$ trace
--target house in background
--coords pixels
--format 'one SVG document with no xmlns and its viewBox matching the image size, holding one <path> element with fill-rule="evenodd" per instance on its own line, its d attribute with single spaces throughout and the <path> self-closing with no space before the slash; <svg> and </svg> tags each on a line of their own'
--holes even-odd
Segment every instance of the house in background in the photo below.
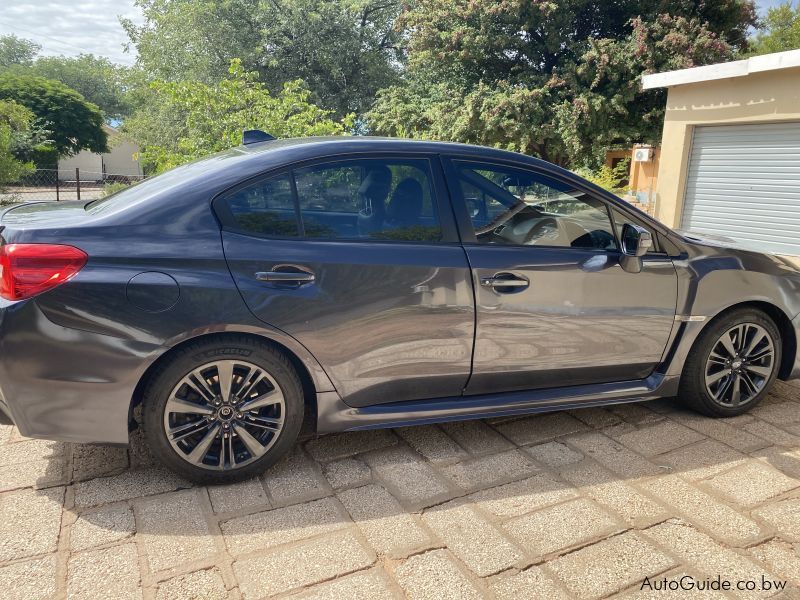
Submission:
<svg viewBox="0 0 800 600">
<path fill-rule="evenodd" d="M 668 92 L 657 184 L 656 217 L 670 227 L 725 236 L 760 249 L 790 256 L 800 256 L 800 49 L 754 57 L 744 60 L 643 76 L 643 89 L 667 88 Z"/>
<path fill-rule="evenodd" d="M 620 186 L 627 191 L 623 198 L 653 216 L 655 210 L 656 188 L 661 150 L 648 145 L 636 145 L 632 148 L 624 150 L 612 150 L 607 152 L 605 164 L 611 168 L 616 168 L 623 160 L 629 160 L 629 171 L 627 180 L 622 181 Z"/>
<path fill-rule="evenodd" d="M 118 130 L 107 125 L 102 125 L 108 136 L 109 152 L 99 154 L 84 150 L 73 156 L 62 158 L 58 160 L 58 176 L 60 181 L 74 181 L 76 177 L 76 168 L 80 170 L 80 181 L 95 182 L 109 180 L 142 179 L 143 173 L 138 158 L 139 149 L 137 145 L 130 142 L 122 137 Z"/>
</svg>

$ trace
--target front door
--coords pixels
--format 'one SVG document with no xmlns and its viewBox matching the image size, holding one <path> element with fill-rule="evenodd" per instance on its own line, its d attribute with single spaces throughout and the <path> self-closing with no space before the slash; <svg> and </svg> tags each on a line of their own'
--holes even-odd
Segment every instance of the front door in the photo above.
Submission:
<svg viewBox="0 0 800 600">
<path fill-rule="evenodd" d="M 427 156 L 346 158 L 284 170 L 257 181 L 241 185 L 214 202 L 222 221 L 224 250 L 238 288 L 251 311 L 263 321 L 292 335 L 316 357 L 331 379 L 343 400 L 353 406 L 460 395 L 469 376 L 474 335 L 474 299 L 468 264 L 458 239 L 438 163 Z"/>
<path fill-rule="evenodd" d="M 473 372 L 465 393 L 473 394 L 630 380 L 647 377 L 660 362 L 672 328 L 676 311 L 677 275 L 669 257 L 656 251 L 645 256 L 641 273 L 626 272 L 620 265 L 619 235 L 625 215 L 605 201 L 578 190 L 567 182 L 524 167 L 448 159 L 447 170 L 455 201 L 476 292 L 477 319 Z"/>
</svg>

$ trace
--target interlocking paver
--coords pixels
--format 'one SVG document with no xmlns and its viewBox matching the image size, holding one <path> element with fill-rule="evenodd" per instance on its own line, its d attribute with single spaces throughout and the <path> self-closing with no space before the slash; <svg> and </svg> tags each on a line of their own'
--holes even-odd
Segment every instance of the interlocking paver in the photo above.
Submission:
<svg viewBox="0 0 800 600">
<path fill-rule="evenodd" d="M 415 516 L 406 513 L 394 497 L 382 487 L 377 485 L 369 485 L 364 487 L 341 491 L 339 498 L 365 536 L 370 545 L 380 554 L 395 558 L 403 558 L 411 554 L 430 547 L 435 540 L 418 524 Z"/>
<path fill-rule="evenodd" d="M 541 568 L 534 566 L 526 570 L 516 573 L 504 573 L 491 578 L 488 582 L 490 589 L 499 600 L 518 600 L 524 598 L 546 598 L 550 600 L 569 600 L 570 595 L 558 586 L 554 581 L 544 574 Z"/>
<path fill-rule="evenodd" d="M 0 525 L 2 529 L 0 537 L 0 562 L 51 552 L 57 549 L 61 520 L 61 511 L 64 494 L 63 488 L 37 491 L 26 490 L 0 495 Z"/>
<path fill-rule="evenodd" d="M 0 426 L 0 491 L 0 532 L 0 580 L 4 585 L 2 598 L 112 597 L 246 599 L 270 596 L 319 599 L 402 598 L 661 598 L 666 592 L 639 590 L 645 573 L 654 581 L 679 577 L 788 580 L 792 587 L 775 598 L 800 600 L 800 385 L 779 384 L 753 414 L 716 420 L 690 413 L 673 401 L 367 432 L 320 437 L 303 443 L 264 476 L 233 485 L 198 487 L 154 465 L 138 430 L 133 432 L 129 449 L 28 440 L 12 427 Z"/>
<path fill-rule="evenodd" d="M 272 547 L 340 529 L 350 524 L 349 520 L 342 512 L 335 498 L 325 498 L 319 500 L 266 511 L 237 518 L 221 523 L 221 529 L 230 552 L 235 555 L 239 555 Z"/>
<path fill-rule="evenodd" d="M 506 522 L 504 526 L 509 535 L 536 557 L 540 557 L 558 551 L 564 550 L 585 542 L 605 536 L 621 529 L 620 524 L 609 514 L 585 499 L 577 499 L 540 510 Z"/>
<path fill-rule="evenodd" d="M 788 541 L 800 543 L 800 498 L 794 498 L 777 502 L 757 509 L 752 512 L 753 516 L 761 519 L 771 524 L 776 530 L 780 532 L 780 537 Z"/>
<path fill-rule="evenodd" d="M 210 486 L 207 489 L 214 513 L 226 513 L 248 509 L 262 509 L 269 506 L 269 501 L 261 482 L 257 477 L 243 482 L 228 485 Z"/>
<path fill-rule="evenodd" d="M 667 452 L 703 439 L 702 435 L 689 428 L 668 420 L 664 420 L 652 425 L 616 437 L 617 441 L 632 449 L 642 455 L 650 457 Z"/>
<path fill-rule="evenodd" d="M 569 434 L 586 430 L 587 426 L 564 411 L 563 412 L 536 415 L 502 423 L 495 425 L 496 429 L 518 445 L 526 445 L 538 443 Z"/>
<path fill-rule="evenodd" d="M 474 490 L 493 486 L 526 476 L 538 470 L 518 449 L 506 452 L 481 457 L 444 467 L 441 471 L 459 487 L 465 490 Z"/>
<path fill-rule="evenodd" d="M 549 442 L 547 443 L 525 448 L 524 449 L 533 459 L 549 467 L 558 468 L 581 461 L 584 455 L 559 442 Z"/>
<path fill-rule="evenodd" d="M 245 600 L 250 600 L 289 591 L 359 570 L 371 565 L 375 560 L 374 554 L 363 546 L 352 533 L 341 533 L 329 537 L 319 538 L 264 555 L 237 561 L 232 566 L 240 585 L 240 589 Z"/>
<path fill-rule="evenodd" d="M 365 455 L 365 459 L 376 475 L 392 488 L 393 495 L 412 509 L 417 509 L 449 499 L 452 494 L 449 487 L 428 462 L 409 449 L 402 447 L 392 447 Z"/>
<path fill-rule="evenodd" d="M 665 571 L 675 565 L 676 561 L 637 535 L 629 532 L 595 544 L 554 560 L 547 566 L 562 579 L 566 587 L 578 598 L 598 598 L 623 589 L 637 581 L 641 581 L 647 576 L 652 576 Z"/>
<path fill-rule="evenodd" d="M 627 484 L 602 467 L 589 461 L 584 462 L 565 469 L 561 471 L 561 476 L 575 486 L 583 488 L 583 493 L 605 507 L 619 515 L 629 526 L 640 527 L 651 525 L 668 517 L 669 513 L 666 509 Z"/>
<path fill-rule="evenodd" d="M 0 568 L 0 581 L 3 589 L 2 596 L 4 600 L 47 600 L 55 597 L 57 588 L 57 560 L 55 555 L 50 555 L 41 558 L 24 562 L 18 562 Z"/>
<path fill-rule="evenodd" d="M 356 600 L 360 599 L 379 600 L 387 600 L 403 598 L 398 590 L 393 589 L 387 574 L 378 568 L 348 575 L 330 582 L 320 584 L 307 591 L 290 597 L 294 600 Z"/>
<path fill-rule="evenodd" d="M 399 428 L 397 432 L 407 443 L 428 460 L 436 464 L 446 464 L 463 460 L 470 455 L 436 425 Z"/>
<path fill-rule="evenodd" d="M 98 598 L 137 599 L 142 597 L 137 552 L 134 544 L 126 544 L 104 549 L 87 551 L 74 554 L 69 561 L 69 570 L 67 590 L 67 598 L 92 600 Z"/>
<path fill-rule="evenodd" d="M 262 476 L 264 483 L 272 498 L 278 504 L 289 504 L 327 496 L 332 492 L 328 483 L 322 474 L 321 468 L 304 453 L 300 447 L 296 447 L 287 455 Z"/>
<path fill-rule="evenodd" d="M 424 519 L 455 555 L 475 573 L 480 576 L 487 576 L 516 565 L 523 559 L 523 553 L 496 528 L 474 510 L 458 501 L 437 506 L 424 512 Z"/>
<path fill-rule="evenodd" d="M 339 460 L 330 462 L 325 464 L 323 468 L 324 474 L 331 486 L 335 489 L 362 486 L 369 482 L 371 478 L 371 473 L 369 468 L 362 460 L 355 458 L 346 458 Z"/>
<path fill-rule="evenodd" d="M 397 438 L 390 430 L 378 429 L 323 436 L 309 441 L 306 445 L 308 452 L 315 460 L 323 462 L 337 459 L 397 444 Z"/>
<path fill-rule="evenodd" d="M 156 596 L 156 600 L 200 599 L 205 600 L 224 600 L 230 597 L 224 582 L 218 570 L 214 568 L 192 572 L 188 574 L 175 577 L 159 584 Z"/>
<path fill-rule="evenodd" d="M 116 506 L 106 507 L 82 513 L 71 527 L 70 540 L 72 550 L 81 550 L 119 541 L 133 535 L 135 531 L 134 516 L 129 506 Z"/>
<path fill-rule="evenodd" d="M 730 469 L 744 463 L 748 456 L 718 441 L 707 439 L 693 445 L 680 448 L 658 457 L 658 462 L 671 467 L 674 472 L 680 474 L 684 479 L 697 480 L 709 477 Z"/>
<path fill-rule="evenodd" d="M 556 480 L 547 474 L 538 474 L 530 478 L 475 493 L 469 496 L 470 500 L 483 510 L 499 517 L 508 517 L 519 516 L 533 511 L 539 508 L 577 497 L 577 491 L 570 485 Z"/>
<path fill-rule="evenodd" d="M 217 550 L 201 507 L 200 490 L 187 490 L 139 500 L 135 509 L 137 535 L 142 541 L 150 570 L 154 572 L 201 559 L 208 559 L 214 556 Z"/>
<path fill-rule="evenodd" d="M 410 600 L 477 600 L 483 597 L 482 591 L 460 570 L 458 566 L 445 550 L 435 550 L 419 555 L 415 555 L 396 569 L 395 575 Z"/>
<path fill-rule="evenodd" d="M 693 487 L 675 475 L 670 475 L 641 484 L 645 489 L 664 503 L 672 507 L 684 516 L 686 520 L 704 529 L 716 538 L 733 546 L 747 546 L 765 535 L 766 531 L 751 519 L 709 495 Z"/>
<path fill-rule="evenodd" d="M 710 488 L 742 506 L 753 506 L 800 486 L 800 481 L 790 478 L 773 468 L 758 461 L 752 460 L 742 465 L 708 480 L 707 484 Z"/>
</svg>

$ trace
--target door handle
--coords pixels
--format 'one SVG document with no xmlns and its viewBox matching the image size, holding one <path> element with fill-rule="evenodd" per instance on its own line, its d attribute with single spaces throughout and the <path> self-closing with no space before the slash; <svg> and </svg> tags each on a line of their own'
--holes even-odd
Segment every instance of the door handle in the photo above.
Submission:
<svg viewBox="0 0 800 600">
<path fill-rule="evenodd" d="M 480 282 L 481 286 L 490 288 L 500 293 L 518 291 L 522 289 L 527 288 L 530 284 L 529 280 L 525 278 L 517 276 L 511 273 L 499 273 L 491 277 L 484 277 L 480 278 Z"/>
<path fill-rule="evenodd" d="M 304 271 L 268 271 L 254 273 L 257 280 L 266 282 L 283 283 L 293 283 L 300 284 L 314 282 L 316 276 L 312 273 Z"/>
</svg>

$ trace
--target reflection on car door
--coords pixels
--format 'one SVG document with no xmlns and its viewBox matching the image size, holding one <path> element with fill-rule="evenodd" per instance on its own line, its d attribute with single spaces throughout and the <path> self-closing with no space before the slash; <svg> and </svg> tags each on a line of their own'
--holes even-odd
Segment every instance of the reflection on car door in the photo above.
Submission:
<svg viewBox="0 0 800 600">
<path fill-rule="evenodd" d="M 468 264 L 458 240 L 438 161 L 417 155 L 342 159 L 290 169 L 238 187 L 215 200 L 214 207 L 223 222 L 224 251 L 237 285 L 251 311 L 263 321 L 294 336 L 319 360 L 344 400 L 352 406 L 460 395 L 469 376 L 474 335 L 474 300 Z"/>
<path fill-rule="evenodd" d="M 606 202 L 581 192 L 568 183 L 525 168 L 452 159 L 445 162 L 461 234 L 472 270 L 477 312 L 473 372 L 465 393 L 473 394 L 629 380 L 647 377 L 660 361 L 674 323 L 677 289 L 677 275 L 669 257 L 656 252 L 645 255 L 641 273 L 630 273 L 621 268 L 618 242 Z"/>
</svg>

